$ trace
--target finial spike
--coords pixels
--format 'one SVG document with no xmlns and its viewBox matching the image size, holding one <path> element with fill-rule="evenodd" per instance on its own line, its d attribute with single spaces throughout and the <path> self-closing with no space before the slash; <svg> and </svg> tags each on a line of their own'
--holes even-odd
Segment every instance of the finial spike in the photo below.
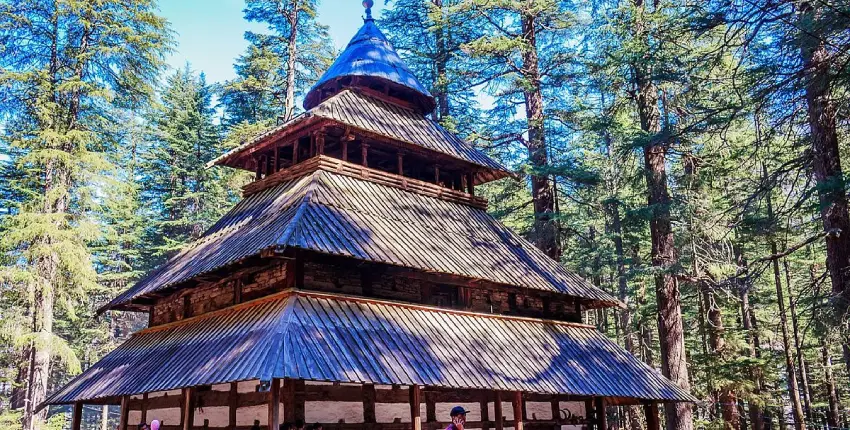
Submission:
<svg viewBox="0 0 850 430">
<path fill-rule="evenodd" d="M 365 9 L 366 16 L 364 20 L 364 21 L 368 21 L 373 20 L 372 14 L 371 13 L 371 9 L 374 5 L 374 1 L 372 0 L 363 0 L 362 4 Z"/>
</svg>

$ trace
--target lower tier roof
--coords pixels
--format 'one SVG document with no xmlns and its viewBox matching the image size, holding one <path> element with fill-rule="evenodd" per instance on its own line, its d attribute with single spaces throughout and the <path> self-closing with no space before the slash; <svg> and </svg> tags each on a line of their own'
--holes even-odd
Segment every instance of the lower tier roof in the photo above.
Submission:
<svg viewBox="0 0 850 430">
<path fill-rule="evenodd" d="M 489 389 L 583 396 L 598 396 L 669 401 L 695 401 L 692 396 L 588 325 L 474 313 L 415 305 L 294 290 L 160 327 L 142 330 L 53 395 L 44 404 L 64 404 L 196 386 L 248 380 L 283 378 L 354 383 L 413 385 L 462 389 Z"/>
</svg>

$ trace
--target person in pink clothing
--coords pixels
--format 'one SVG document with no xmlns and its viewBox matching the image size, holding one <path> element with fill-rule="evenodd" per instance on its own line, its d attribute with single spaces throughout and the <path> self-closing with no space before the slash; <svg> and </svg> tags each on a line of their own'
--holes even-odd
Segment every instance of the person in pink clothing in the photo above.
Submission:
<svg viewBox="0 0 850 430">
<path fill-rule="evenodd" d="M 158 420 L 154 420 L 151 422 L 150 429 L 151 430 L 160 430 L 160 421 Z"/>
</svg>

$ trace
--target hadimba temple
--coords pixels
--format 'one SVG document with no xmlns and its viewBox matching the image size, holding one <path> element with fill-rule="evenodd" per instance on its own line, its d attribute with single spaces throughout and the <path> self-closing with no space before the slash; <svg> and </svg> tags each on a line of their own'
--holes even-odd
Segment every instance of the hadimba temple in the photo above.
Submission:
<svg viewBox="0 0 850 430">
<path fill-rule="evenodd" d="M 368 14 L 363 26 L 304 99 L 304 112 L 214 160 L 216 165 L 256 171 L 256 180 L 244 187 L 244 199 L 195 242 L 101 309 L 149 313 L 149 325 L 48 398 L 44 405 L 73 404 L 73 429 L 79 430 L 83 404 L 120 404 L 120 430 L 158 418 L 167 430 L 210 429 L 277 429 L 279 423 L 299 420 L 322 423 L 328 430 L 436 430 L 449 424 L 448 409 L 457 404 L 470 410 L 466 429 L 607 429 L 606 405 L 643 405 L 649 430 L 658 430 L 658 404 L 695 399 L 582 320 L 583 310 L 621 306 L 617 299 L 562 267 L 486 212 L 487 200 L 475 195 L 475 186 L 509 176 L 505 168 L 428 117 L 436 101 L 402 61 Z"/>
</svg>

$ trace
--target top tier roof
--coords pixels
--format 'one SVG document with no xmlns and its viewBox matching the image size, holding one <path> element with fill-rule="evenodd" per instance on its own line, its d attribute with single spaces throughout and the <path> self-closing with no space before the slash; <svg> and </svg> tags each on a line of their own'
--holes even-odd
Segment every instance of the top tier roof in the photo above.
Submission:
<svg viewBox="0 0 850 430">
<path fill-rule="evenodd" d="M 402 60 L 371 17 L 367 17 L 364 24 L 331 66 L 306 95 L 303 107 L 308 110 L 316 106 L 323 100 L 337 92 L 343 87 L 362 87 L 376 89 L 386 86 L 387 90 L 396 97 L 410 103 L 423 113 L 432 111 L 436 105 L 433 97 L 417 79 Z"/>
</svg>

